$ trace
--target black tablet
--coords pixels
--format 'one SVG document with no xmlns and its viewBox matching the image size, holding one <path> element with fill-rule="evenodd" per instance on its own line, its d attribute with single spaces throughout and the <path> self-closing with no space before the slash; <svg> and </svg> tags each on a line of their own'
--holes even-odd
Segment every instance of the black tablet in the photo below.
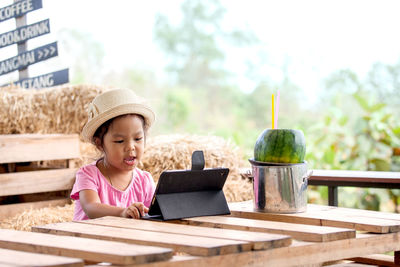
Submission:
<svg viewBox="0 0 400 267">
<path fill-rule="evenodd" d="M 148 214 L 142 219 L 161 220 L 169 220 L 193 217 L 230 214 L 228 206 L 222 189 L 228 176 L 229 168 L 210 168 L 212 169 L 194 170 L 169 170 L 162 173 L 159 179 Z"/>
</svg>

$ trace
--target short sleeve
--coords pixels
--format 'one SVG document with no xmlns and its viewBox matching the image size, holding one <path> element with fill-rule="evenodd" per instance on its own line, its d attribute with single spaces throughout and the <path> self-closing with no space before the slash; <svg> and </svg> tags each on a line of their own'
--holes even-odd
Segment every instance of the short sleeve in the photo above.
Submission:
<svg viewBox="0 0 400 267">
<path fill-rule="evenodd" d="M 87 189 L 96 191 L 98 194 L 99 185 L 97 168 L 93 165 L 92 164 L 83 167 L 78 170 L 76 174 L 76 180 L 70 195 L 71 199 L 78 200 L 79 198 L 79 192 L 83 190 L 87 190 Z"/>
</svg>

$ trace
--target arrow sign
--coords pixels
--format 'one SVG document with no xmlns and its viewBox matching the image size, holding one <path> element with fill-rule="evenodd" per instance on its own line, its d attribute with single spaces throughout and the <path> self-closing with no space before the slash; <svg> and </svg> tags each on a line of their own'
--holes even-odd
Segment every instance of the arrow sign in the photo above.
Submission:
<svg viewBox="0 0 400 267">
<path fill-rule="evenodd" d="M 65 69 L 51 73 L 46 74 L 35 77 L 23 79 L 19 80 L 20 81 L 13 82 L 13 84 L 23 88 L 41 88 L 50 87 L 62 84 L 68 83 L 69 81 L 69 71 L 68 69 Z M 9 84 L 5 84 L 1 86 L 3 87 L 11 85 Z"/>
<path fill-rule="evenodd" d="M 47 59 L 58 55 L 57 42 L 53 42 L 55 43 L 48 44 L 44 46 L 19 54 L 16 56 L 5 60 L 0 62 L 0 75 L 1 75 L 17 70 L 21 69 L 38 62 L 43 61 Z"/>
<path fill-rule="evenodd" d="M 43 60 L 43 58 L 48 58 L 54 56 L 54 52 L 55 54 L 57 51 L 57 47 L 55 46 L 51 46 L 49 47 L 45 47 L 44 49 L 40 50 L 37 51 L 38 56 L 37 59 L 39 60 Z"/>
<path fill-rule="evenodd" d="M 34 38 L 45 34 L 50 33 L 50 26 L 49 19 L 48 19 L 32 24 L 26 26 L 20 27 L 15 30 L 0 34 L 0 48 L 8 46 L 14 44 L 26 41 L 26 40 Z"/>
<path fill-rule="evenodd" d="M 42 0 L 23 0 L 14 3 L 8 6 L 4 7 L 0 9 L 0 22 L 7 20 L 11 18 L 18 17 L 23 15 L 34 10 L 42 8 Z"/>
</svg>

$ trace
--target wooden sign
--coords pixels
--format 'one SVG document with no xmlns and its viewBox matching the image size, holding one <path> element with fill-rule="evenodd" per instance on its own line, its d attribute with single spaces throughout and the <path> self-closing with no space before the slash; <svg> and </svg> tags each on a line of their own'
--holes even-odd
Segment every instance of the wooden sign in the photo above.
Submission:
<svg viewBox="0 0 400 267">
<path fill-rule="evenodd" d="M 7 20 L 12 18 L 21 16 L 29 12 L 42 8 L 42 0 L 23 0 L 14 3 L 8 6 L 4 7 L 0 9 L 0 22 Z"/>
<path fill-rule="evenodd" d="M 19 75 L 19 80 L 2 85 L 3 86 L 15 85 L 24 88 L 40 88 L 49 87 L 62 84 L 69 82 L 69 76 L 68 69 L 60 70 L 55 72 L 49 73 L 34 77 L 30 77 L 28 71 L 28 66 L 48 59 L 58 55 L 57 41 L 28 51 L 27 48 L 27 40 L 38 37 L 42 35 L 50 33 L 50 24 L 49 19 L 47 19 L 27 25 L 27 21 L 26 14 L 37 9 L 42 8 L 42 0 L 14 0 L 13 4 L 0 8 L 0 22 L 13 18 L 15 18 L 16 28 L 10 31 L 0 34 L 0 49 L 4 47 L 16 44 L 18 52 L 16 56 L 0 61 L 0 76 L 17 70 Z"/>
<path fill-rule="evenodd" d="M 25 88 L 41 88 L 50 87 L 66 83 L 70 82 L 69 81 L 69 71 L 68 69 L 65 69 L 51 73 L 46 74 L 30 78 L 22 79 L 18 81 L 11 83 L 13 84 L 20 87 Z M 10 84 L 5 84 L 1 86 L 3 87 L 7 86 Z"/>
<path fill-rule="evenodd" d="M 48 19 L 32 24 L 26 26 L 20 27 L 15 30 L 0 34 L 0 48 L 26 41 L 26 40 L 34 38 L 45 34 L 50 33 L 50 26 L 49 19 Z"/>
<path fill-rule="evenodd" d="M 33 64 L 47 59 L 58 55 L 57 42 L 55 42 L 38 48 L 19 54 L 16 56 L 5 60 L 0 62 L 0 75 L 1 75 L 17 70 L 21 69 Z"/>
</svg>

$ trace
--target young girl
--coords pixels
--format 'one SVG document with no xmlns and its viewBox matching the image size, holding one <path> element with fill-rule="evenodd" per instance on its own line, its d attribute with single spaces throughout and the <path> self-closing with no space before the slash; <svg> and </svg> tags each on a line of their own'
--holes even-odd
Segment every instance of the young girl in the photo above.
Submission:
<svg viewBox="0 0 400 267">
<path fill-rule="evenodd" d="M 155 185 L 151 174 L 136 168 L 143 155 L 146 135 L 147 131 L 156 118 L 153 111 L 137 96 L 131 90 L 119 89 L 106 92 L 97 96 L 89 106 L 88 115 L 88 121 L 82 131 L 82 136 L 85 141 L 92 142 L 104 155 L 98 160 L 79 169 L 76 175 L 76 180 L 71 193 L 71 198 L 75 200 L 74 220 L 82 220 L 110 215 L 130 218 L 139 218 L 147 212 L 155 189 Z"/>
</svg>

